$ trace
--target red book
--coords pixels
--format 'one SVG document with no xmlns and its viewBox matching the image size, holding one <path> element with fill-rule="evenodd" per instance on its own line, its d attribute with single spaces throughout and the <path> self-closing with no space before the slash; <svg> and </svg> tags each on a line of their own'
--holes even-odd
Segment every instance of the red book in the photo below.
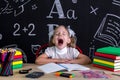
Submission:
<svg viewBox="0 0 120 80">
<path fill-rule="evenodd" d="M 15 54 L 14 59 L 18 59 L 22 58 L 22 55 L 16 55 Z"/>
<path fill-rule="evenodd" d="M 96 67 L 104 69 L 115 72 L 120 72 L 120 69 L 108 68 L 110 67 L 102 66 L 97 64 L 93 64 L 94 67 Z"/>
<path fill-rule="evenodd" d="M 112 60 L 120 59 L 120 56 L 109 54 L 108 54 L 97 52 L 96 51 L 94 55 L 97 56 L 99 56 L 107 58 L 114 59 Z"/>
</svg>

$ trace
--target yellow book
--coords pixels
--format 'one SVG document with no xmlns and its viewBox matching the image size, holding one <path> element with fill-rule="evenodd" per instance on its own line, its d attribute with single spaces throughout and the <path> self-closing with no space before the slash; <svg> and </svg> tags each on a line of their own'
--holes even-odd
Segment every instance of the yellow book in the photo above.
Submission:
<svg viewBox="0 0 120 80">
<path fill-rule="evenodd" d="M 17 50 L 16 51 L 15 55 L 22 55 L 22 52 Z"/>
<path fill-rule="evenodd" d="M 18 64 L 16 65 L 12 65 L 13 69 L 16 69 L 24 67 L 23 66 L 23 64 Z M 0 70 L 2 67 L 0 63 L 0 65 Z"/>
<path fill-rule="evenodd" d="M 19 64 L 23 64 L 23 61 L 13 61 L 12 64 L 13 66 Z"/>
<path fill-rule="evenodd" d="M 112 62 L 99 59 L 94 58 L 93 61 L 93 62 L 97 62 L 107 64 L 113 66 L 120 66 L 120 63 L 116 63 Z"/>
</svg>

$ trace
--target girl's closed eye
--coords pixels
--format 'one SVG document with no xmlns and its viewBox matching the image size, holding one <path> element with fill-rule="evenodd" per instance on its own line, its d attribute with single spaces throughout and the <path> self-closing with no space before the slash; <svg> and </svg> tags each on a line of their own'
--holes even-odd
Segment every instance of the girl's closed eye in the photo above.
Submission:
<svg viewBox="0 0 120 80">
<path fill-rule="evenodd" d="M 66 35 L 66 33 L 63 33 L 63 35 Z"/>
<path fill-rule="evenodd" d="M 59 33 L 55 33 L 56 36 L 60 34 Z"/>
</svg>

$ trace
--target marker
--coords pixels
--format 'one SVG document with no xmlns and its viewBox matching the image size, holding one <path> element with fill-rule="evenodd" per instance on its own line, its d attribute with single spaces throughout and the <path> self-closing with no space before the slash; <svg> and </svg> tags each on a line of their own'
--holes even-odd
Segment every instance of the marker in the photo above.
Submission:
<svg viewBox="0 0 120 80">
<path fill-rule="evenodd" d="M 73 74 L 60 72 L 56 72 L 55 74 L 56 76 L 60 76 L 70 78 L 74 78 L 76 76 Z"/>
</svg>

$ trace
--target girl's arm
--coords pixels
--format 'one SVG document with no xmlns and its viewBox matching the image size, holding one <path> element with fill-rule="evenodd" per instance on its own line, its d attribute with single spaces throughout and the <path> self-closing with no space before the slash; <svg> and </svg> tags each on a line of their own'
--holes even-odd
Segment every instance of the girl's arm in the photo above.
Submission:
<svg viewBox="0 0 120 80">
<path fill-rule="evenodd" d="M 40 55 L 35 61 L 35 63 L 40 65 L 50 63 L 64 63 L 68 61 L 67 59 L 54 59 L 50 58 L 44 53 Z"/>
<path fill-rule="evenodd" d="M 91 59 L 87 56 L 83 54 L 79 54 L 77 58 L 75 59 L 70 60 L 66 63 L 79 64 L 87 64 L 91 63 Z"/>
</svg>

